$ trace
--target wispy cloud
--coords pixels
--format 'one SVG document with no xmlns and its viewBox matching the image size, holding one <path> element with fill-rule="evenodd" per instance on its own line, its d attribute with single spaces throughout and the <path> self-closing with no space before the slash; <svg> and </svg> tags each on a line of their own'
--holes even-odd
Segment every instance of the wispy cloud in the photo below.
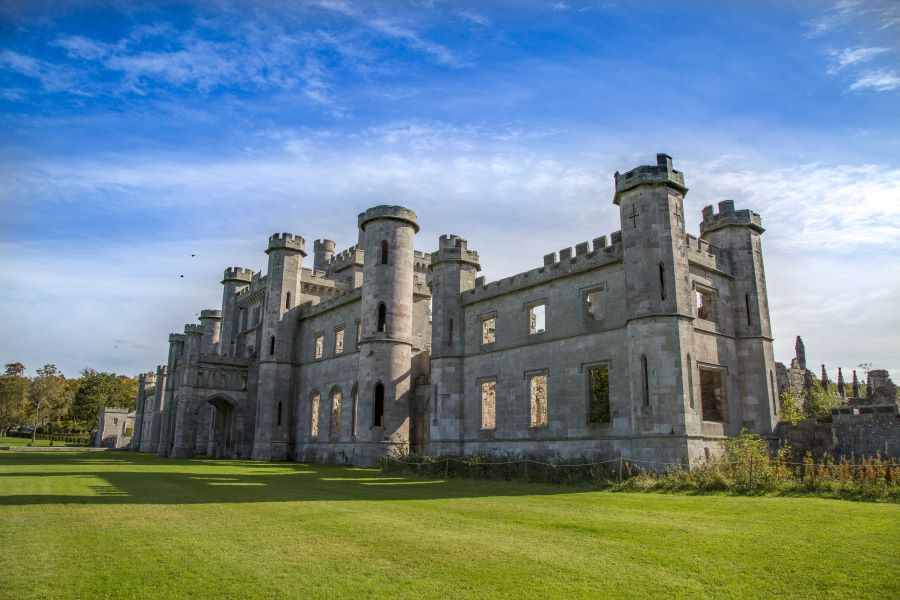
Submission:
<svg viewBox="0 0 900 600">
<path fill-rule="evenodd" d="M 868 61 L 873 58 L 889 51 L 889 49 L 884 47 L 859 47 L 857 48 L 846 48 L 840 51 L 833 50 L 829 51 L 834 63 L 829 70 L 829 74 L 835 74 L 843 68 Z"/>
<path fill-rule="evenodd" d="M 875 71 L 867 71 L 860 77 L 850 85 L 849 90 L 856 91 L 871 89 L 877 91 L 891 91 L 900 89 L 900 77 L 895 72 L 884 70 L 879 70 Z"/>
</svg>

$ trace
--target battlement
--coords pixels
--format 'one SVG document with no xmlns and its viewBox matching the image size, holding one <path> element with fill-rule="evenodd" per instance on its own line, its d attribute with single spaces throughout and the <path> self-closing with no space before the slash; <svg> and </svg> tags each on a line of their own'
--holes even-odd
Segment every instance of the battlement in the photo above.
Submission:
<svg viewBox="0 0 900 600">
<path fill-rule="evenodd" d="M 225 269 L 223 277 L 222 284 L 234 281 L 248 283 L 252 278 L 253 274 L 253 270 L 251 269 L 240 267 L 231 267 L 226 269 Z"/>
<path fill-rule="evenodd" d="M 427 272 L 430 267 L 431 263 L 431 253 L 424 252 L 420 251 L 414 251 L 414 270 L 418 272 Z"/>
<path fill-rule="evenodd" d="M 751 228 L 760 233 L 764 232 L 761 222 L 761 218 L 759 214 L 747 209 L 739 210 L 735 210 L 733 200 L 724 200 L 718 203 L 719 212 L 715 214 L 712 205 L 706 206 L 702 212 L 702 220 L 700 224 L 700 235 L 729 226 L 746 226 Z"/>
<path fill-rule="evenodd" d="M 616 172 L 614 176 L 616 189 L 614 203 L 619 206 L 621 194 L 644 185 L 655 185 L 664 184 L 674 188 L 684 194 L 688 191 L 684 183 L 683 173 L 673 169 L 671 157 L 663 153 L 658 153 L 656 165 L 643 165 L 635 168 L 623 174 Z"/>
<path fill-rule="evenodd" d="M 358 217 L 359 228 L 364 231 L 367 223 L 376 220 L 386 219 L 403 221 L 408 223 L 413 226 L 415 232 L 418 233 L 419 227 L 416 221 L 417 217 L 415 212 L 407 208 L 401 206 L 385 205 L 380 205 L 367 209 L 364 213 L 360 213 Z"/>
<path fill-rule="evenodd" d="M 559 278 L 621 262 L 623 258 L 623 253 L 620 232 L 615 232 L 610 236 L 612 243 L 606 246 L 606 236 L 595 238 L 592 243 L 593 249 L 588 249 L 587 241 L 577 245 L 574 256 L 571 248 L 561 250 L 558 261 L 556 251 L 544 256 L 544 266 L 486 284 L 483 277 L 476 278 L 476 288 L 463 293 L 463 303 L 468 304 L 543 284 Z"/>
<path fill-rule="evenodd" d="M 364 252 L 355 245 L 332 256 L 329 260 L 325 261 L 326 270 L 332 273 L 337 273 L 353 266 L 362 267 L 364 259 Z"/>
<path fill-rule="evenodd" d="M 278 250 L 289 250 L 298 252 L 305 257 L 307 254 L 305 250 L 305 239 L 301 236 L 288 233 L 276 233 L 269 237 L 268 246 L 266 252 L 268 255 L 271 251 Z"/>
<path fill-rule="evenodd" d="M 205 309 L 201 311 L 199 318 L 202 321 L 206 319 L 210 319 L 219 320 L 222 318 L 222 314 L 221 310 L 215 309 Z"/>
<path fill-rule="evenodd" d="M 177 333 L 170 333 L 169 338 L 169 343 L 173 343 L 177 342 L 182 343 L 185 341 L 185 337 L 183 334 Z"/>
<path fill-rule="evenodd" d="M 314 241 L 314 252 L 335 252 L 336 245 L 334 241 L 326 239 L 318 239 Z"/>
<path fill-rule="evenodd" d="M 730 253 L 726 250 L 711 244 L 705 240 L 689 234 L 686 237 L 686 244 L 689 261 L 694 262 L 708 268 L 716 270 L 731 275 L 732 270 Z"/>
<path fill-rule="evenodd" d="M 303 319 L 318 315 L 353 302 L 361 300 L 362 293 L 361 288 L 356 288 L 328 299 L 317 302 L 315 301 L 308 301 L 301 305 L 300 315 L 300 319 Z"/>
<path fill-rule="evenodd" d="M 202 335 L 204 331 L 203 325 L 197 324 L 186 324 L 184 327 L 184 331 L 185 335 L 194 334 L 198 334 Z"/>
<path fill-rule="evenodd" d="M 157 376 L 164 375 L 167 373 L 167 366 L 165 365 L 158 365 L 157 368 Z"/>
<path fill-rule="evenodd" d="M 442 235 L 439 239 L 439 250 L 430 254 L 430 260 L 431 266 L 444 262 L 457 262 L 470 264 L 475 266 L 477 270 L 481 270 L 478 252 L 468 250 L 466 240 L 457 235 L 448 234 Z"/>
</svg>

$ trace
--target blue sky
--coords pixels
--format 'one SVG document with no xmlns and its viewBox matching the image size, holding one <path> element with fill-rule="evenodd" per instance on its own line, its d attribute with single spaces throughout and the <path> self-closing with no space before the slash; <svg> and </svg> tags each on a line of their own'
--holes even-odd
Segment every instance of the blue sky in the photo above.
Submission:
<svg viewBox="0 0 900 600">
<path fill-rule="evenodd" d="M 537 266 L 544 254 L 618 229 L 611 174 L 653 161 L 656 151 L 671 153 L 691 188 L 686 200 L 689 229 L 696 234 L 702 206 L 728 198 L 763 214 L 765 258 L 778 361 L 789 361 L 797 333 L 805 338 L 810 362 L 847 369 L 869 362 L 900 378 L 900 37 L 900 3 L 890 0 L 823 2 L 367 2 L 55 2 L 7 0 L 0 5 L 0 285 L 2 362 L 21 360 L 31 369 L 53 361 L 71 376 L 86 366 L 135 373 L 165 361 L 167 332 L 180 330 L 202 308 L 219 306 L 221 270 L 230 265 L 265 268 L 265 238 L 275 230 L 335 239 L 342 248 L 355 242 L 355 213 L 378 203 L 404 203 L 420 215 L 419 249 L 432 250 L 440 233 L 458 233 L 480 252 L 488 281 Z"/>
</svg>

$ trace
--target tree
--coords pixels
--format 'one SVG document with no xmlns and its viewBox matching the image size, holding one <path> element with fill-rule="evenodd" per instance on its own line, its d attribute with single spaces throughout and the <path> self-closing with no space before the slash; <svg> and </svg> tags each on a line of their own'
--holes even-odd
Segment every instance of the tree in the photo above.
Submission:
<svg viewBox="0 0 900 600">
<path fill-rule="evenodd" d="M 46 364 L 41 368 L 36 370 L 37 376 L 31 380 L 29 397 L 34 416 L 34 430 L 32 434 L 32 444 L 35 440 L 41 412 L 56 405 L 65 392 L 66 387 L 64 375 L 52 364 Z"/>
<path fill-rule="evenodd" d="M 794 394 L 789 391 L 784 391 L 781 395 L 781 419 L 795 423 L 799 420 L 805 418 L 800 408 L 800 401 Z"/>
<path fill-rule="evenodd" d="M 816 381 L 807 391 L 807 412 L 808 416 L 813 417 L 822 422 L 830 422 L 832 418 L 831 410 L 838 405 L 837 400 Z"/>
<path fill-rule="evenodd" d="M 27 416 L 27 399 L 29 383 L 28 379 L 22 375 L 25 367 L 19 363 L 6 364 L 6 373 L 0 377 L 0 436 L 5 435 L 10 426 L 22 422 Z M 16 366 L 21 368 L 10 369 L 11 366 Z"/>
<path fill-rule="evenodd" d="M 23 376 L 26 370 L 25 366 L 19 362 L 9 363 L 5 364 L 5 376 Z"/>
<path fill-rule="evenodd" d="M 134 408 L 137 394 L 137 381 L 132 378 L 105 372 L 100 372 L 87 368 L 82 373 L 69 413 L 69 418 L 79 423 L 82 427 L 89 428 L 96 422 L 100 409 L 110 407 L 118 407 L 125 408 L 130 410 Z"/>
</svg>

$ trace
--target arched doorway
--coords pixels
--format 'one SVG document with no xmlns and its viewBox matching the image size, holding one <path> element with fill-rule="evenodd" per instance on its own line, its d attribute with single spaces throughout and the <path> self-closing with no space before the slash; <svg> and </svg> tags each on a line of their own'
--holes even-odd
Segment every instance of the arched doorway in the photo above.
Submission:
<svg viewBox="0 0 900 600">
<path fill-rule="evenodd" d="M 208 403 L 212 405 L 213 411 L 209 426 L 210 428 L 207 455 L 214 458 L 241 458 L 242 446 L 240 440 L 243 429 L 242 424 L 242 413 L 237 403 L 231 398 L 222 394 L 218 394 L 207 399 Z"/>
</svg>

